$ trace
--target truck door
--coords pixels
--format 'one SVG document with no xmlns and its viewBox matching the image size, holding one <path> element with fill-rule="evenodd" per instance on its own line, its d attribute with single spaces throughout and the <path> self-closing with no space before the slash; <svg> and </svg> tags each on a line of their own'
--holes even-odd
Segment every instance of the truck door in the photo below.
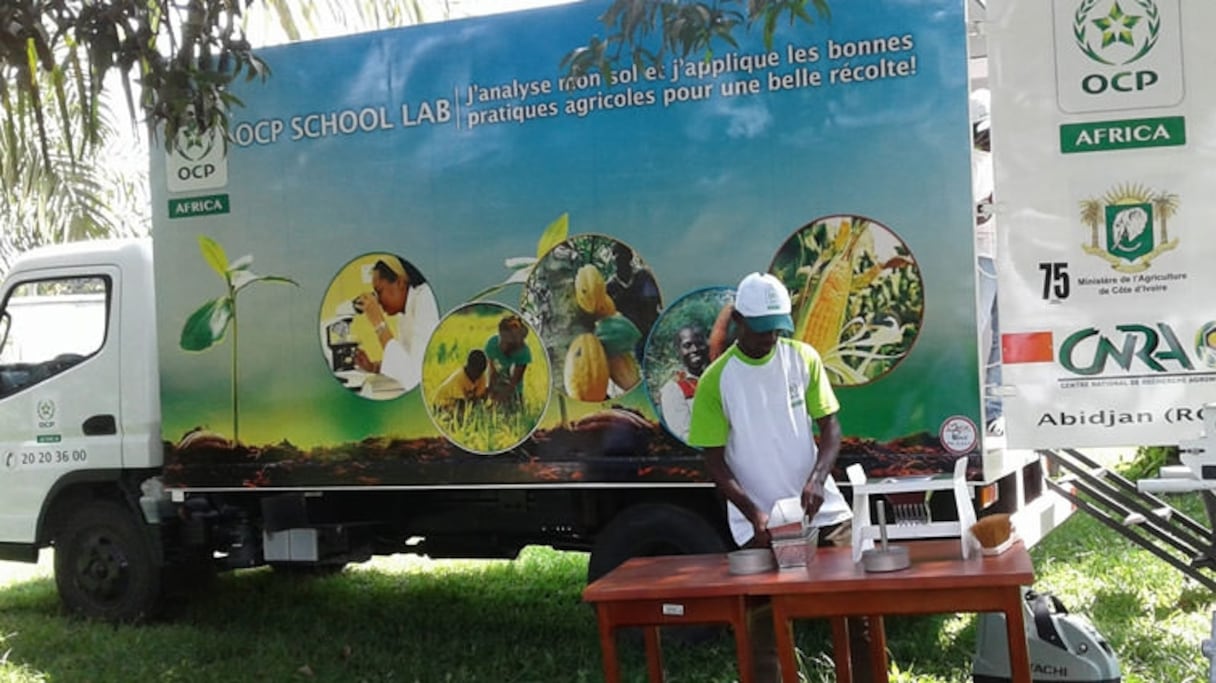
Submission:
<svg viewBox="0 0 1216 683">
<path fill-rule="evenodd" d="M 0 408 L 0 543 L 33 543 L 42 503 L 57 480 L 77 470 L 121 467 L 119 362 L 118 269 L 96 268 L 87 270 L 57 271 L 44 277 L 30 273 L 8 284 L 0 311 Z"/>
</svg>

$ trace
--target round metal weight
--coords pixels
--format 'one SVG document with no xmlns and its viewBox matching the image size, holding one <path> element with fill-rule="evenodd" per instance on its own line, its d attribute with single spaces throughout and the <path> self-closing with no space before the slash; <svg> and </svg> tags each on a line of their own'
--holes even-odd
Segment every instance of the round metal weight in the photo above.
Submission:
<svg viewBox="0 0 1216 683">
<path fill-rule="evenodd" d="M 906 546 L 894 545 L 888 545 L 884 547 L 877 547 L 863 552 L 862 557 L 863 568 L 868 572 L 887 572 L 900 570 L 906 568 L 910 565 L 910 559 Z"/>
</svg>

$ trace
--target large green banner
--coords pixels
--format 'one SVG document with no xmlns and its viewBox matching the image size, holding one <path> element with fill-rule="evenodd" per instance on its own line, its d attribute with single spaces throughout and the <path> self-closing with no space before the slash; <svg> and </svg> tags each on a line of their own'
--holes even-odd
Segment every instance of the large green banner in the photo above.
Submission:
<svg viewBox="0 0 1216 683">
<path fill-rule="evenodd" d="M 837 389 L 846 439 L 840 465 L 863 460 L 871 474 L 942 471 L 960 454 L 979 455 L 979 390 L 970 189 L 965 30 L 961 2 L 860 1 L 809 5 L 806 17 L 740 24 L 708 52 L 683 57 L 651 45 L 654 61 L 610 60 L 606 69 L 570 70 L 568 60 L 606 31 L 603 1 L 267 49 L 270 78 L 240 85 L 227 143 L 214 135 L 182 135 L 173 154 L 154 154 L 155 234 L 164 433 L 171 482 L 189 486 L 378 486 L 705 481 L 699 453 L 685 445 L 686 415 L 700 370 L 732 341 L 733 330 L 721 314 L 741 277 L 756 270 L 774 272 L 792 292 L 797 336 L 819 349 Z"/>
</svg>

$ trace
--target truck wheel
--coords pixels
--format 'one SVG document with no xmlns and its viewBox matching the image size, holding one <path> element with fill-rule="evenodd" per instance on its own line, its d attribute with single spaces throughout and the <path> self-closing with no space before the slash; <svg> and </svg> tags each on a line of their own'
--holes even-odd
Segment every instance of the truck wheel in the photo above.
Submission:
<svg viewBox="0 0 1216 683">
<path fill-rule="evenodd" d="M 593 544 L 588 569 L 588 582 L 593 582 L 631 557 L 667 555 L 717 553 L 727 550 L 726 540 L 704 517 L 686 508 L 670 504 L 641 504 L 627 509 L 611 521 L 601 532 Z"/>
<path fill-rule="evenodd" d="M 133 513 L 112 502 L 92 502 L 74 512 L 55 539 L 54 565 L 56 582 L 61 601 L 70 612 L 89 618 L 110 621 L 135 621 L 154 616 L 160 601 L 160 570 L 154 564 L 148 539 L 140 527 L 141 522 Z"/>
<path fill-rule="evenodd" d="M 705 518 L 686 508 L 670 504 L 640 504 L 626 510 L 611 521 L 600 533 L 593 545 L 588 567 L 588 583 L 594 581 L 632 557 L 667 555 L 716 553 L 727 551 L 727 541 Z M 684 626 L 676 628 L 664 628 L 662 638 L 668 642 L 675 642 L 685 645 L 698 645 L 720 638 L 725 631 L 721 626 Z M 626 642 L 641 643 L 640 630 L 625 629 L 617 633 L 625 634 Z"/>
</svg>

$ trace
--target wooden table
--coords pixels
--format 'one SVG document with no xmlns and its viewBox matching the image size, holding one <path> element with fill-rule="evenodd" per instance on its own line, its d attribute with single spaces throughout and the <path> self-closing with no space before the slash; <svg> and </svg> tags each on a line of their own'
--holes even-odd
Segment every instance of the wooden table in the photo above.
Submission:
<svg viewBox="0 0 1216 683">
<path fill-rule="evenodd" d="M 668 625 L 726 623 L 731 626 L 735 637 L 740 683 L 751 683 L 753 679 L 752 647 L 746 622 L 747 611 L 755 606 L 757 600 L 747 595 L 756 577 L 730 575 L 725 554 L 632 558 L 588 586 L 583 593 L 583 600 L 596 605 L 605 679 L 607 683 L 617 683 L 620 679 L 615 633 L 618 627 L 643 626 L 649 678 L 656 683 L 663 680 L 659 626 Z"/>
<path fill-rule="evenodd" d="M 809 567 L 744 576 L 730 575 L 725 554 L 633 558 L 584 589 L 583 599 L 596 605 L 606 683 L 620 681 L 615 638 L 617 627 L 643 626 L 650 681 L 663 681 L 658 626 L 728 622 L 734 630 L 741 683 L 750 683 L 753 674 L 752 647 L 746 624 L 747 610 L 771 601 L 783 678 L 785 682 L 797 681 L 791 620 L 802 618 L 831 618 L 838 682 L 852 681 L 847 640 L 844 636 L 844 616 L 870 616 L 875 652 L 872 660 L 874 681 L 888 680 L 882 619 L 871 615 L 897 615 L 957 612 L 1004 612 L 1013 682 L 1030 683 L 1030 666 L 1024 631 L 1022 586 L 1033 584 L 1033 568 L 1028 554 L 1020 542 L 999 556 L 962 559 L 957 541 L 924 541 L 909 543 L 913 564 L 907 569 L 890 573 L 868 573 L 852 561 L 850 548 L 821 548 Z"/>
<path fill-rule="evenodd" d="M 852 561 L 850 548 L 820 548 L 814 561 L 804 569 L 767 574 L 753 586 L 753 593 L 770 596 L 778 649 L 784 683 L 797 682 L 791 620 L 801 618 L 833 618 L 834 650 L 838 683 L 851 682 L 847 640 L 839 638 L 840 616 L 903 615 L 955 612 L 1000 612 L 1005 614 L 1012 682 L 1030 683 L 1030 665 L 1025 634 L 1022 587 L 1034 583 L 1033 567 L 1028 553 L 1020 541 L 999 556 L 962 558 L 957 540 L 907 542 L 912 562 L 910 568 L 890 573 L 870 573 Z M 871 623 L 874 642 L 873 681 L 888 681 L 883 622 Z"/>
</svg>

